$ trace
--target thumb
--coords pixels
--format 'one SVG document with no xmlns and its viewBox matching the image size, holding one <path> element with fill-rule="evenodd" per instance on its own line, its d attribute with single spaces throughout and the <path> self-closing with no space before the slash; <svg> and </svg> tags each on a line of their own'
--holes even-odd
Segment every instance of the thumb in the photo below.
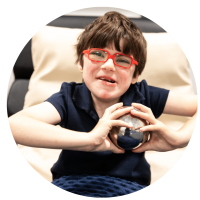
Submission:
<svg viewBox="0 0 200 200">
<path fill-rule="evenodd" d="M 137 148 L 133 149 L 132 152 L 137 153 L 139 153 L 150 150 L 153 150 L 150 144 L 150 142 L 147 142 L 143 144 Z"/>
<path fill-rule="evenodd" d="M 124 149 L 120 149 L 114 145 L 112 146 L 114 146 L 111 150 L 113 153 L 120 154 L 124 153 L 126 151 Z"/>
<path fill-rule="evenodd" d="M 125 151 L 125 150 L 119 147 L 115 146 L 115 143 L 114 145 L 108 136 L 108 140 L 110 143 L 110 151 L 117 154 L 120 153 L 124 153 Z"/>
</svg>

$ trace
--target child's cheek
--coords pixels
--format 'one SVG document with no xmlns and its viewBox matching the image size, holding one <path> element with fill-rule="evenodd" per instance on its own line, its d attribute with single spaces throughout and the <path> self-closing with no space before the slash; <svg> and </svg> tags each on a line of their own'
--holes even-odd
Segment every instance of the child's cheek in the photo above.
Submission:
<svg viewBox="0 0 200 200">
<path fill-rule="evenodd" d="M 95 70 L 94 66 L 89 65 L 85 66 L 85 69 L 83 71 L 83 77 L 85 81 L 92 78 L 94 75 L 94 68 Z"/>
<path fill-rule="evenodd" d="M 93 74 L 93 72 L 92 68 L 87 68 L 87 71 L 85 71 L 85 75 L 87 78 L 91 78 Z"/>
<path fill-rule="evenodd" d="M 132 79 L 131 72 L 126 70 L 122 70 L 120 73 L 120 75 L 121 79 L 124 84 L 130 84 L 130 83 Z"/>
</svg>

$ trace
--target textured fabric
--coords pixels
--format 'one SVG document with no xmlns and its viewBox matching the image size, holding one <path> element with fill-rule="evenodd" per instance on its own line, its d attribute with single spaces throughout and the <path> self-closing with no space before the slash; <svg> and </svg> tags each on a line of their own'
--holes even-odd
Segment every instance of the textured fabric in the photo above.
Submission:
<svg viewBox="0 0 200 200">
<path fill-rule="evenodd" d="M 146 187 L 141 185 L 140 185 L 134 182 L 132 182 L 118 178 L 108 176 L 90 175 L 70 175 L 68 176 L 64 176 L 58 179 L 55 179 L 52 183 L 57 186 L 67 191 L 77 194 L 90 197 L 113 197 L 120 196 L 132 193 L 142 189 Z"/>
<path fill-rule="evenodd" d="M 58 160 L 51 169 L 54 179 L 64 175 L 79 174 L 96 174 L 113 176 L 136 182 L 143 185 L 150 185 L 150 170 L 149 165 L 144 158 L 144 153 L 134 153 L 128 150 L 123 154 L 115 154 L 109 151 L 99 152 L 86 152 L 67 150 L 63 150 L 60 155 Z M 73 83 L 63 83 L 60 91 L 47 99 L 58 111 L 61 117 L 61 126 L 68 129 L 83 132 L 90 132 L 95 127 L 98 122 L 99 118 L 93 106 L 91 95 L 85 83 L 79 84 Z M 169 90 L 148 86 L 144 79 L 142 82 L 131 85 L 129 89 L 122 96 L 120 100 L 126 106 L 130 106 L 132 102 L 141 103 L 151 108 L 155 116 L 159 117 L 163 111 L 168 95 Z"/>
</svg>

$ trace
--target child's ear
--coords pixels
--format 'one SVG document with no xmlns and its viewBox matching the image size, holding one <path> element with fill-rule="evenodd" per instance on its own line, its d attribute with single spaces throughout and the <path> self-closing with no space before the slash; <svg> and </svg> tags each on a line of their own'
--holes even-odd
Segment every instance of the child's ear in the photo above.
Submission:
<svg viewBox="0 0 200 200">
<path fill-rule="evenodd" d="M 79 68 L 80 72 L 83 72 L 83 68 L 80 63 L 79 61 L 78 63 L 78 70 Z"/>
<path fill-rule="evenodd" d="M 138 72 L 134 78 L 133 76 L 131 83 L 134 84 L 137 82 L 139 75 L 139 74 Z"/>
</svg>

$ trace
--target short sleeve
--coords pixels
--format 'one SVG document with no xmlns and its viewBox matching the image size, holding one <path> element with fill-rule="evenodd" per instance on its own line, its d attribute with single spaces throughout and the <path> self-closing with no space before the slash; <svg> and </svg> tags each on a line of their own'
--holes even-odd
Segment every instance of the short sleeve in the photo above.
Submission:
<svg viewBox="0 0 200 200">
<path fill-rule="evenodd" d="M 59 113 L 61 117 L 61 121 L 66 120 L 67 116 L 67 105 L 66 101 L 67 103 L 68 90 L 67 83 L 63 83 L 59 92 L 54 94 L 51 96 L 46 100 L 45 101 L 49 102 L 56 108 Z"/>
<path fill-rule="evenodd" d="M 155 117 L 156 118 L 157 118 L 162 114 L 165 107 L 166 102 L 168 97 L 169 91 L 170 90 L 165 89 L 152 86 L 148 86 L 149 90 L 149 94 L 150 98 L 149 97 L 150 102 L 150 106 L 153 113 Z"/>
</svg>

